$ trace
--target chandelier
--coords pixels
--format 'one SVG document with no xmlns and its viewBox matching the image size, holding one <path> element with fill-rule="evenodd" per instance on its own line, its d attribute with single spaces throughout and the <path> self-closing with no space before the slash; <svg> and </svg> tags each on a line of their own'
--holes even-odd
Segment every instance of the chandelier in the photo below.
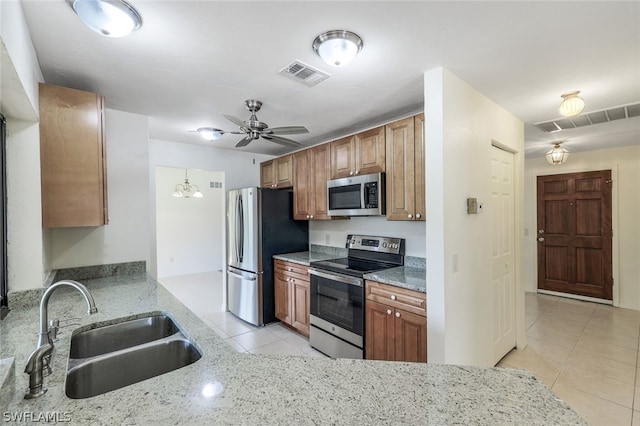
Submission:
<svg viewBox="0 0 640 426">
<path fill-rule="evenodd" d="M 187 170 L 185 168 L 185 178 L 184 183 L 180 183 L 176 185 L 173 193 L 173 197 L 180 198 L 203 198 L 203 194 L 200 191 L 198 186 L 194 184 L 190 184 L 188 179 Z"/>
</svg>

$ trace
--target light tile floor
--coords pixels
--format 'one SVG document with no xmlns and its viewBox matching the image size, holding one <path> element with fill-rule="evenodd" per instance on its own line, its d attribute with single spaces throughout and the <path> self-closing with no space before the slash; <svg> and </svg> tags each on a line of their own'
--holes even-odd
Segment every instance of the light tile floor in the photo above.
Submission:
<svg viewBox="0 0 640 426">
<path fill-rule="evenodd" d="M 278 323 L 274 323 L 263 327 L 257 327 L 239 319 L 229 312 L 223 311 L 222 298 L 222 271 L 214 271 L 159 279 L 160 283 L 199 317 L 231 346 L 239 352 L 248 352 L 256 354 L 276 354 L 315 357 L 324 357 L 325 355 L 314 349 L 309 345 L 307 338 Z"/>
<path fill-rule="evenodd" d="M 527 369 L 592 425 L 640 425 L 640 391 L 638 355 L 640 328 L 640 312 L 587 302 L 528 292 L 525 299 L 525 325 L 528 346 L 523 350 L 513 350 L 499 362 L 498 367 Z"/>
<path fill-rule="evenodd" d="M 528 346 L 523 350 L 513 350 L 500 361 L 499 367 L 525 369 L 531 372 L 592 425 L 613 426 L 617 425 L 640 426 L 640 367 L 638 356 L 640 329 L 640 312 L 541 294 L 527 293 L 525 300 L 525 323 Z M 324 355 L 310 347 L 306 338 L 278 323 L 260 327 L 255 327 L 222 310 L 222 271 L 160 279 L 161 283 L 196 314 L 237 351 L 258 354 L 275 354 L 324 357 Z"/>
</svg>

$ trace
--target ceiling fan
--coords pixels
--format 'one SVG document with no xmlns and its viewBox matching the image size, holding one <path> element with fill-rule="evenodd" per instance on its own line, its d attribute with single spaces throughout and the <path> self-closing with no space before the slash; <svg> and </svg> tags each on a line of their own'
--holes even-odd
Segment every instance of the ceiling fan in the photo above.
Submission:
<svg viewBox="0 0 640 426">
<path fill-rule="evenodd" d="M 267 124 L 258 120 L 256 112 L 260 110 L 262 105 L 261 101 L 253 99 L 249 99 L 245 101 L 246 108 L 251 112 L 251 116 L 248 120 L 243 121 L 234 116 L 225 114 L 224 117 L 239 126 L 239 131 L 228 132 L 223 130 L 219 133 L 245 134 L 247 135 L 234 146 L 241 147 L 248 145 L 252 140 L 256 140 L 261 137 L 266 140 L 290 147 L 298 147 L 300 143 L 277 135 L 301 134 L 309 132 L 307 128 L 303 126 L 288 126 L 269 128 Z"/>
</svg>

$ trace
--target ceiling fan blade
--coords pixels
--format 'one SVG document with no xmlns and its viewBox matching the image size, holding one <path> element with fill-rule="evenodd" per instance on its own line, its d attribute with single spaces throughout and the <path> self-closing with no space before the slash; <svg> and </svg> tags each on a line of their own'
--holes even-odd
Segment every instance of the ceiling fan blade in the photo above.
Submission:
<svg viewBox="0 0 640 426">
<path fill-rule="evenodd" d="M 249 144 L 253 139 L 254 138 L 250 135 L 247 135 L 247 136 L 238 142 L 235 146 L 236 147 L 243 147 Z"/>
<path fill-rule="evenodd" d="M 240 127 L 246 127 L 246 125 L 243 121 L 236 117 L 235 116 L 223 114 L 224 117 L 227 118 L 227 119 Z"/>
<path fill-rule="evenodd" d="M 280 127 L 269 128 L 264 131 L 270 134 L 296 134 L 309 133 L 308 129 L 303 126 L 284 126 Z"/>
<path fill-rule="evenodd" d="M 292 147 L 296 147 L 300 145 L 298 142 L 285 138 L 273 135 L 264 135 L 263 133 L 262 138 L 277 143 L 281 145 Z"/>
</svg>

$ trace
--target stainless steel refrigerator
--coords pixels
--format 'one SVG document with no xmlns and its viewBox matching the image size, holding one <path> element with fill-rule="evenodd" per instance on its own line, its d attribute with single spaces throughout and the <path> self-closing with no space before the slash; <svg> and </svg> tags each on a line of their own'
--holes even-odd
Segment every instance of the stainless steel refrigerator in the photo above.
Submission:
<svg viewBox="0 0 640 426">
<path fill-rule="evenodd" d="M 274 190 L 252 187 L 227 191 L 227 294 L 229 311 L 243 320 L 255 325 L 262 325 L 275 321 L 275 309 L 273 255 L 308 250 L 308 221 L 293 221 L 293 193 L 287 190 Z"/>
</svg>

